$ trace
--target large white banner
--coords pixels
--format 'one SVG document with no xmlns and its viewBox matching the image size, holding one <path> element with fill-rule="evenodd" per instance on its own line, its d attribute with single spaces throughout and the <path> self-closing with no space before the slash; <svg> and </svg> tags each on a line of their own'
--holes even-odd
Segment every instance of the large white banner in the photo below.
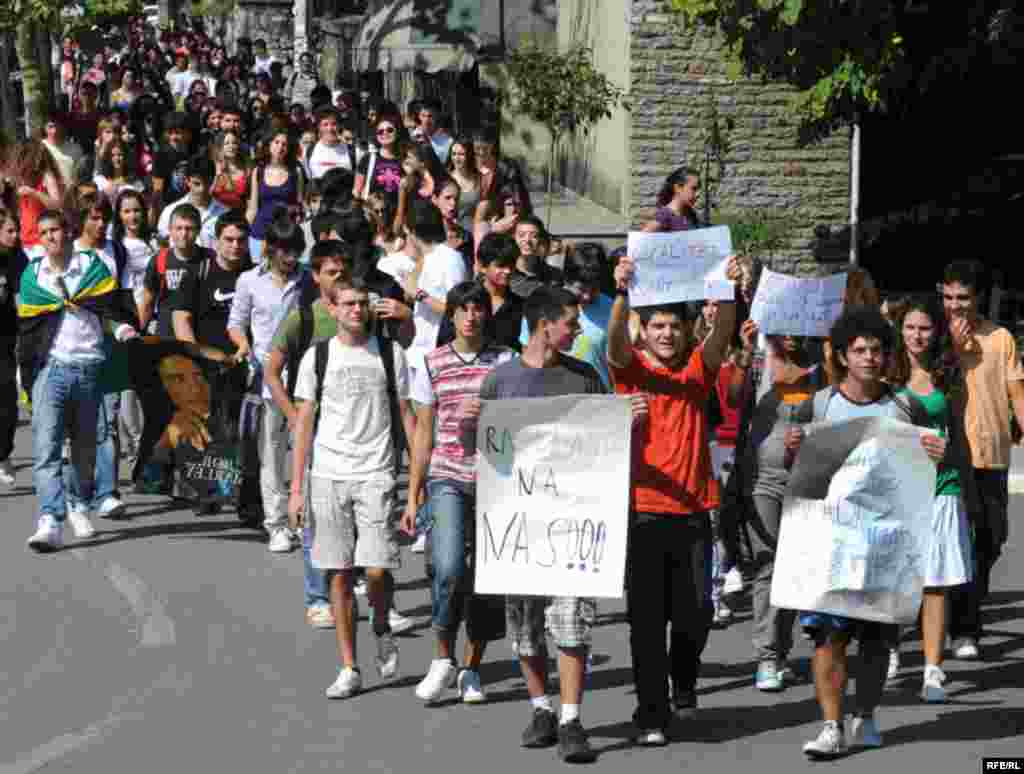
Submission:
<svg viewBox="0 0 1024 774">
<path fill-rule="evenodd" d="M 765 269 L 762 273 L 750 311 L 750 319 L 754 320 L 764 335 L 779 335 L 827 337 L 833 324 L 842 313 L 848 275 L 845 272 L 821 278 L 805 278 L 786 275 Z"/>
<path fill-rule="evenodd" d="M 936 468 L 921 446 L 922 434 L 930 431 L 889 418 L 862 418 L 840 422 L 805 425 L 806 436 L 793 468 L 784 503 L 771 590 L 771 605 L 782 608 L 821 612 L 886 623 L 910 623 L 916 619 L 921 603 L 924 571 L 930 545 Z"/>
<path fill-rule="evenodd" d="M 566 396 L 562 397 L 485 401 L 478 425 L 478 451 L 476 517 L 475 590 L 480 593 L 553 596 L 622 597 L 626 554 L 630 476 L 631 407 L 628 399 L 612 396 Z"/>
<path fill-rule="evenodd" d="M 725 261 L 732 253 L 731 235 L 728 226 L 719 226 L 667 233 L 629 232 L 627 250 L 635 265 L 634 278 L 629 290 L 630 306 L 637 307 L 707 299 L 730 300 L 734 299 L 734 285 L 725 278 Z"/>
</svg>

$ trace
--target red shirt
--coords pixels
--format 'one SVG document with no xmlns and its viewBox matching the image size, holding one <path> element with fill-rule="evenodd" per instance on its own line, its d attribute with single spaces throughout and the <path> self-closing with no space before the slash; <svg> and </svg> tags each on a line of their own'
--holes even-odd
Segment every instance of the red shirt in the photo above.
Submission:
<svg viewBox="0 0 1024 774">
<path fill-rule="evenodd" d="M 625 368 L 612 367 L 617 393 L 625 395 L 643 392 L 650 394 L 648 421 L 634 431 L 631 504 L 635 511 L 674 515 L 687 515 L 716 508 L 720 501 L 718 484 L 712 474 L 706 405 L 715 384 L 715 373 L 706 368 L 701 351 L 696 349 L 683 369 L 673 370 L 656 366 L 635 349 L 630 364 Z"/>
<path fill-rule="evenodd" d="M 721 422 L 716 429 L 716 439 L 720 445 L 735 446 L 739 429 L 741 409 L 741 402 L 735 406 L 731 406 L 729 402 L 729 385 L 737 368 L 734 362 L 728 361 L 720 367 L 716 383 L 716 388 L 721 414 Z"/>
</svg>

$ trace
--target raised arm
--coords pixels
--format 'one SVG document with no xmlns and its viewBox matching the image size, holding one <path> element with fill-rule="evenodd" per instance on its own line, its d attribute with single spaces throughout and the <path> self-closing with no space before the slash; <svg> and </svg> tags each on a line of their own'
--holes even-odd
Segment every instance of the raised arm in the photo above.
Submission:
<svg viewBox="0 0 1024 774">
<path fill-rule="evenodd" d="M 633 348 L 630 342 L 629 329 L 630 310 L 628 296 L 628 288 L 634 274 L 634 264 L 629 256 L 622 257 L 614 271 L 614 278 L 616 286 L 616 297 L 611 312 L 608 327 L 607 360 L 610 365 L 617 368 L 626 368 L 632 362 Z"/>
<path fill-rule="evenodd" d="M 736 305 L 734 301 L 721 301 L 710 333 L 704 342 L 702 350 L 702 357 L 706 368 L 716 372 L 724 361 L 730 343 L 735 332 L 736 320 Z M 732 256 L 729 260 L 726 270 L 727 276 L 736 272 L 736 257 Z"/>
</svg>

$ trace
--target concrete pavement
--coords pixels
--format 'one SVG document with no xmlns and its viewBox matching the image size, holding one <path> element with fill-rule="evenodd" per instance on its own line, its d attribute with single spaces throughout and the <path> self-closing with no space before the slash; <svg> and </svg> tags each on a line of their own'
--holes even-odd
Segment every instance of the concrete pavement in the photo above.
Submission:
<svg viewBox="0 0 1024 774">
<path fill-rule="evenodd" d="M 553 750 L 530 751 L 519 748 L 519 734 L 530 716 L 524 687 L 507 643 L 493 644 L 482 671 L 491 702 L 474 708 L 451 702 L 425 709 L 411 692 L 430 661 L 429 593 L 422 578 L 422 558 L 406 553 L 397 604 L 420 623 L 410 635 L 401 637 L 401 678 L 382 686 L 373 669 L 373 637 L 364 621 L 359 631 L 365 693 L 349 701 L 329 702 L 322 694 L 337 672 L 333 633 L 311 630 L 303 621 L 301 556 L 268 554 L 259 533 L 239 528 L 232 513 L 202 520 L 158 497 L 131 496 L 128 522 L 97 521 L 98 535 L 51 556 L 30 555 L 24 544 L 33 524 L 28 428 L 20 428 L 15 455 L 18 488 L 0 491 L 0 511 L 5 538 L 0 545 L 0 774 L 24 774 L 50 768 L 82 774 L 278 773 L 341 770 L 356 772 L 479 772 L 506 774 L 561 769 Z M 681 767 L 741 774 L 802 771 L 810 767 L 800 748 L 819 728 L 818 710 L 806 678 L 810 649 L 802 642 L 793 653 L 799 682 L 780 695 L 759 694 L 752 685 L 749 609 L 730 628 L 712 633 L 699 690 L 701 712 L 666 749 L 638 749 L 631 746 L 632 680 L 622 602 L 603 602 L 594 640 L 594 666 L 582 714 L 600 756 L 593 769 L 618 773 L 641 765 L 646 773 L 678 772 Z M 981 756 L 1024 755 L 1024 570 L 1017 560 L 1022 529 L 1015 523 L 1007 553 L 996 568 L 994 603 L 986 611 L 988 635 L 983 663 L 948 662 L 950 703 L 937 706 L 919 702 L 921 658 L 917 640 L 906 643 L 902 674 L 889 686 L 879 716 L 887 746 L 829 764 L 830 770 L 846 772 L 979 772 Z M 1012 500 L 1015 522 L 1024 499 Z"/>
</svg>

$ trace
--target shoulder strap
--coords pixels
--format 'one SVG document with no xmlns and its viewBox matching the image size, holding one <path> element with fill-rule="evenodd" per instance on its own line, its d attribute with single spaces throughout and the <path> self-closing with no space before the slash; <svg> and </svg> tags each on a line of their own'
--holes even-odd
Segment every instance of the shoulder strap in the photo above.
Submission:
<svg viewBox="0 0 1024 774">
<path fill-rule="evenodd" d="M 295 389 L 297 384 L 298 372 L 302 357 L 309 348 L 313 338 L 314 318 L 312 307 L 308 304 L 300 303 L 298 307 L 299 319 L 299 336 L 297 345 L 288 352 L 288 380 L 287 389 L 290 396 L 294 396 Z"/>
<path fill-rule="evenodd" d="M 112 239 L 111 242 L 118 274 L 117 279 L 119 283 L 126 267 L 128 258 L 128 253 L 126 248 L 121 240 Z"/>
<path fill-rule="evenodd" d="M 366 178 L 365 177 L 364 189 L 362 193 L 362 198 L 367 199 L 371 192 L 371 185 L 375 169 L 377 157 L 377 153 L 375 150 L 370 152 L 370 157 L 368 162 Z"/>
<path fill-rule="evenodd" d="M 831 388 L 820 390 L 813 395 L 813 408 L 812 421 L 821 421 L 827 414 L 828 407 L 837 390 L 834 386 Z"/>
<path fill-rule="evenodd" d="M 205 282 L 209 274 L 210 269 L 211 259 L 208 257 L 202 260 L 199 271 L 199 279 L 200 283 Z"/>
<path fill-rule="evenodd" d="M 315 348 L 314 355 L 314 368 L 316 380 L 315 399 L 316 403 L 314 425 L 314 437 L 316 432 L 320 416 L 324 382 L 329 354 L 329 350 L 330 338 L 318 343 Z"/>
<path fill-rule="evenodd" d="M 387 382 L 387 394 L 391 426 L 390 431 L 396 468 L 396 477 L 403 450 L 402 440 L 404 436 L 397 390 L 397 385 L 394 364 L 394 344 L 393 339 L 377 334 L 377 340 Z"/>
<path fill-rule="evenodd" d="M 157 271 L 162 277 L 166 274 L 168 254 L 170 248 L 164 246 L 159 252 L 157 256 Z"/>
</svg>

